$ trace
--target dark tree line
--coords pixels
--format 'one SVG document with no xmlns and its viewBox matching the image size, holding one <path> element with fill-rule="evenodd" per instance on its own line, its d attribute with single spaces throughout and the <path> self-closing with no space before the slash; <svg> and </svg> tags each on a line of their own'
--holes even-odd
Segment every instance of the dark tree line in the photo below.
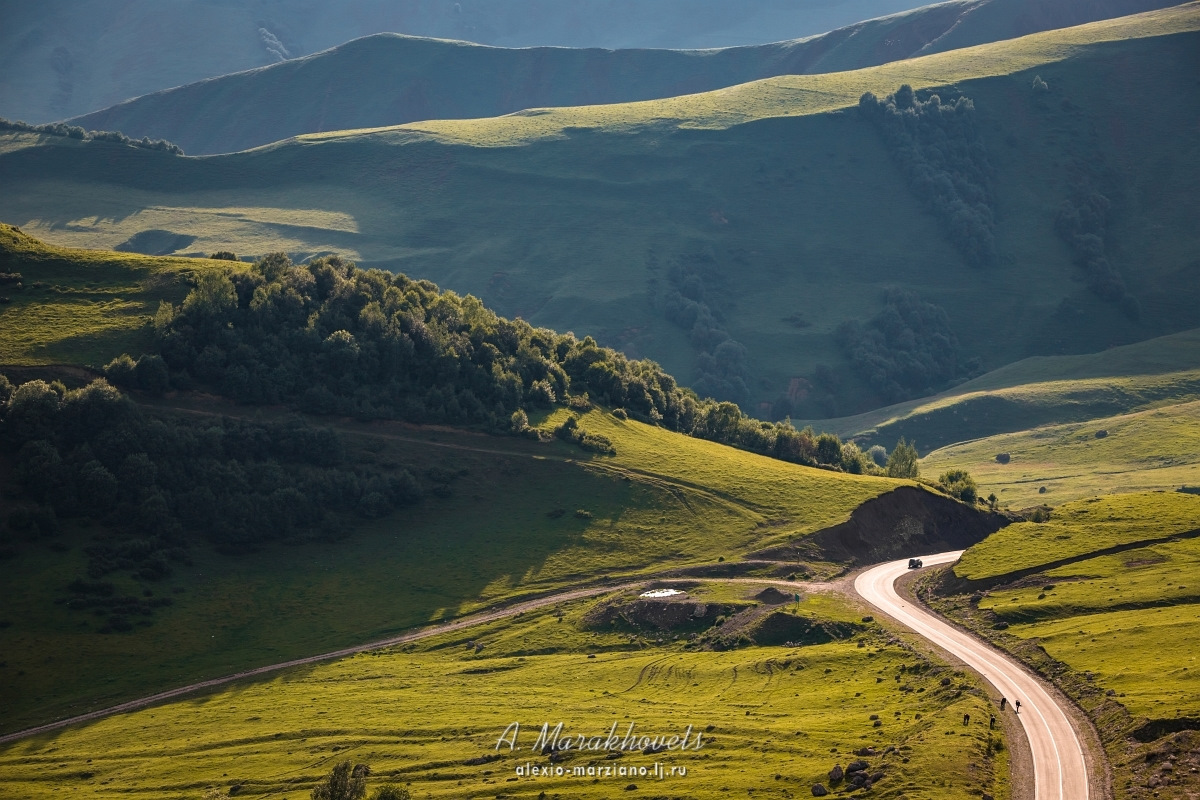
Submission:
<svg viewBox="0 0 1200 800">
<path fill-rule="evenodd" d="M 1108 198 L 1084 182 L 1075 186 L 1070 197 L 1061 204 L 1055 219 L 1055 229 L 1059 236 L 1071 248 L 1076 265 L 1082 270 L 1089 290 L 1106 301 L 1119 304 L 1130 317 L 1137 318 L 1139 310 L 1137 300 L 1129 293 L 1123 277 L 1107 258 L 1106 236 L 1111 204 Z"/>
<path fill-rule="evenodd" d="M 859 111 L 880 130 L 895 160 L 908 179 L 912 191 L 941 219 L 948 237 L 973 267 L 989 266 L 994 260 L 994 224 L 990 188 L 992 170 L 984 143 L 976 125 L 974 105 L 970 99 L 962 96 L 944 102 L 938 94 L 930 94 L 924 101 L 906 84 L 881 100 L 869 92 L 861 96 Z"/>
<path fill-rule="evenodd" d="M 712 258 L 694 257 L 682 258 L 668 269 L 664 281 L 652 280 L 652 294 L 655 304 L 669 321 L 688 332 L 689 340 L 697 352 L 695 389 L 699 394 L 744 405 L 750 398 L 745 347 L 731 337 L 724 327 L 724 308 L 728 303 L 731 286 L 716 268 Z"/>
<path fill-rule="evenodd" d="M 6 130 L 46 134 L 84 141 L 106 141 L 146 149 L 166 152 L 176 155 L 184 155 L 183 149 L 169 141 L 149 138 L 135 139 L 115 131 L 89 131 L 81 127 L 59 122 L 34 125 L 19 121 L 11 121 L 0 117 L 0 130 Z"/>
<path fill-rule="evenodd" d="M 845 352 L 873 388 L 889 403 L 935 393 L 954 380 L 967 376 L 978 369 L 978 360 L 962 361 L 958 340 L 951 327 L 946 312 L 939 306 L 923 301 L 912 291 L 892 289 L 886 293 L 884 308 L 866 323 L 845 322 L 838 328 L 838 339 Z"/>
<path fill-rule="evenodd" d="M 347 463 L 344 444 L 336 433 L 294 419 L 286 422 L 249 422 L 214 416 L 191 419 L 146 413 L 101 378 L 76 391 L 36 379 L 15 387 L 0 375 L 0 451 L 11 464 L 25 501 L 15 504 L 0 521 L 0 537 L 8 554 L 16 540 L 54 535 L 62 518 L 97 520 L 108 532 L 87 548 L 89 577 L 96 580 L 114 571 L 127 571 L 148 582 L 168 576 L 174 562 L 186 562 L 191 544 L 204 540 L 226 553 L 246 552 L 272 540 L 338 535 L 348 519 L 378 517 L 419 500 L 428 489 L 442 486 L 451 479 Z M 106 593 L 82 582 L 76 594 L 103 597 Z"/>
<path fill-rule="evenodd" d="M 497 316 L 475 298 L 442 291 L 432 283 L 374 269 L 364 270 L 334 255 L 296 266 L 283 254 L 271 254 L 243 272 L 205 272 L 179 308 L 163 303 L 154 322 L 169 385 L 179 389 L 202 385 L 245 403 L 284 403 L 312 413 L 469 425 L 499 433 L 520 432 L 513 415 L 564 404 L 597 403 L 671 430 L 803 464 L 843 467 L 842 454 L 818 453 L 815 433 L 795 431 L 789 423 L 768 424 L 748 417 L 732 402 L 698 398 L 651 361 L 633 360 L 586 337 L 581 339 Z M 110 366 L 112 378 L 154 391 L 166 388 L 154 355 L 136 360 L 125 358 Z"/>
</svg>

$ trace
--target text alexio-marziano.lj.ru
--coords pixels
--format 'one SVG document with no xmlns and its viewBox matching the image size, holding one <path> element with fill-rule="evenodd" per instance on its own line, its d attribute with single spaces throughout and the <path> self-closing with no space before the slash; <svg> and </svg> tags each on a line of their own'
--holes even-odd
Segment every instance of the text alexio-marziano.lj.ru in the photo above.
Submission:
<svg viewBox="0 0 1200 800">
<path fill-rule="evenodd" d="M 697 731 L 693 736 L 693 726 L 689 724 L 682 734 L 648 736 L 637 732 L 635 723 L 631 722 L 623 735 L 618 732 L 618 723 L 614 722 L 606 734 L 588 736 L 584 734 L 569 734 L 564 731 L 564 725 L 561 721 L 552 729 L 547 721 L 542 726 L 532 746 L 532 752 L 553 754 L 571 752 L 639 752 L 656 754 L 666 751 L 699 751 L 704 745 L 703 734 Z M 627 765 L 543 766 L 528 763 L 516 767 L 517 777 L 637 777 L 661 779 L 687 776 L 686 767 L 666 767 L 655 761 L 654 765 L 638 766 Z M 512 722 L 504 729 L 495 746 L 496 751 L 506 746 L 510 752 L 523 749 L 519 742 L 521 726 L 519 722 Z"/>
</svg>

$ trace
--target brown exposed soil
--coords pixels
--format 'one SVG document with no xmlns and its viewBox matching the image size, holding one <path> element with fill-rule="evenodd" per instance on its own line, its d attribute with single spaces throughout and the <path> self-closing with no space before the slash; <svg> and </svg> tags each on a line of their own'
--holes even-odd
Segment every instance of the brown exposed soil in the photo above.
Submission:
<svg viewBox="0 0 1200 800">
<path fill-rule="evenodd" d="M 779 605 L 792 601 L 793 597 L 781 591 L 772 586 L 767 588 L 755 595 L 755 599 L 767 605 Z"/>
<path fill-rule="evenodd" d="M 898 558 L 967 548 L 1010 523 L 1010 519 L 1002 514 L 980 510 L 921 487 L 903 486 L 867 501 L 854 510 L 846 522 L 824 529 L 793 544 L 768 549 L 749 555 L 750 559 L 773 559 L 782 561 L 806 559 L 859 563 L 875 563 Z"/>
<path fill-rule="evenodd" d="M 585 615 L 582 621 L 583 628 L 591 630 L 610 630 L 616 628 L 624 630 L 635 630 L 674 631 L 678 632 L 706 630 L 714 625 L 719 617 L 731 615 L 745 608 L 745 604 L 707 603 L 685 598 L 641 598 L 633 600 L 615 600 L 598 604 Z"/>
</svg>

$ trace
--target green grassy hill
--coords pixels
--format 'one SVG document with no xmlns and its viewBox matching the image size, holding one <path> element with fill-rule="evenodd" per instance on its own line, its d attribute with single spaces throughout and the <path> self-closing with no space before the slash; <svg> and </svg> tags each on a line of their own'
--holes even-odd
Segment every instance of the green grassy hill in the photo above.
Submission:
<svg viewBox="0 0 1200 800">
<path fill-rule="evenodd" d="M 138 395 L 133 411 L 116 400 L 38 383 L 38 377 L 82 386 L 98 374 L 79 365 L 105 363 L 121 352 L 155 351 L 163 340 L 155 333 L 150 302 L 179 303 L 192 286 L 241 265 L 226 261 L 75 251 L 47 246 L 11 228 L 0 228 L 0 269 L 12 301 L 0 306 L 7 350 L 0 383 L 0 474 L 6 509 L 0 517 L 0 554 L 11 590 L 0 603 L 0 701 L 7 710 L 0 728 L 11 730 L 204 678 L 360 643 L 518 598 L 577 586 L 701 568 L 723 574 L 768 573 L 829 576 L 857 559 L 917 546 L 909 534 L 892 541 L 877 525 L 857 549 L 816 537 L 868 502 L 884 517 L 893 506 L 926 525 L 920 547 L 945 548 L 977 542 L 997 522 L 908 481 L 808 468 L 681 434 L 594 406 L 529 409 L 546 436 L 489 435 L 476 430 L 388 421 L 384 411 L 347 417 L 298 417 L 277 402 L 244 407 L 213 393 L 221 386 Z M 317 474 L 308 491 L 344 486 L 329 497 L 349 497 L 352 505 L 313 509 L 317 522 L 259 516 L 239 500 L 268 507 L 283 496 L 290 507 L 305 501 L 294 480 Z M 570 413 L 604 451 L 588 450 L 551 435 Z M 298 426 L 328 458 L 270 450 Z M 804 552 L 783 564 L 740 563 L 746 555 L 791 544 Z M 406 502 L 371 506 L 369 492 L 391 496 L 405 485 Z M 232 534 L 226 514 L 253 521 L 254 531 Z M 431 317 L 424 324 L 427 338 L 451 335 Z M 452 296 L 442 295 L 434 313 L 455 313 Z M 243 362 L 253 350 L 247 339 L 236 350 Z M 288 280 L 315 280 L 307 270 L 295 270 Z"/>
<path fill-rule="evenodd" d="M 800 41 L 716 50 L 620 50 L 549 47 L 509 49 L 386 33 L 359 39 L 315 55 L 154 93 L 69 120 L 91 130 L 118 130 L 136 138 L 168 139 L 195 155 L 243 150 L 305 133 L 396 125 L 419 120 L 493 117 L 529 108 L 620 103 L 702 92 L 780 75 L 839 72 L 1167 6 L 1168 0 L 1122 0 L 1105 4 L 1031 3 L 1027 0 L 993 0 L 989 2 L 945 3 L 854 25 Z"/>
<path fill-rule="evenodd" d="M 0 138 L 0 173 L 6 182 L 0 217 L 58 245 L 137 248 L 145 231 L 197 237 L 180 252 L 203 253 L 229 248 L 245 256 L 282 248 L 300 256 L 336 252 L 474 294 L 502 313 L 582 335 L 659 362 L 686 384 L 699 385 L 715 371 L 740 375 L 748 387 L 739 401 L 759 416 L 820 418 L 866 410 L 886 403 L 839 344 L 838 326 L 880 314 L 887 289 L 901 285 L 943 310 L 962 358 L 989 370 L 1034 355 L 1090 352 L 1198 326 L 1195 207 L 1188 201 L 1200 163 L 1200 151 L 1175 133 L 1191 124 L 1200 6 L 1192 5 L 847 73 L 782 77 L 704 94 L 643 103 L 538 111 L 484 120 L 429 122 L 376 131 L 323 134 L 231 156 L 195 159 L 47 136 L 8 134 Z M 905 82 L 971 98 L 991 169 L 996 259 L 990 268 L 967 267 L 939 221 L 913 194 L 878 131 L 848 107 L 866 90 L 883 96 Z M 1137 318 L 1088 290 L 1070 247 L 1055 233 L 1055 218 L 1085 164 L 1104 165 L 1091 179 L 1111 202 L 1106 252 L 1142 311 Z M 718 360 L 709 343 L 667 318 L 664 300 L 676 286 L 702 299 L 720 335 L 733 340 Z M 1036 75 L 1049 85 L 1048 93 L 1031 88 Z"/>
<path fill-rule="evenodd" d="M 1195 398 L 1200 387 L 1200 328 L 1085 355 L 1032 357 L 1006 365 L 938 395 L 877 409 L 860 415 L 820 421 L 820 425 L 841 435 L 889 445 L 901 436 L 919 443 L 923 452 L 952 443 L 1025 430 L 1040 425 L 1085 421 Z"/>
<path fill-rule="evenodd" d="M 994 492 L 1001 502 L 1014 508 L 1027 508 L 1043 503 L 1055 504 L 1115 492 L 1142 491 L 1200 485 L 1200 401 L 1192 401 L 1082 422 L 1053 425 L 946 446 L 928 454 L 920 461 L 923 474 L 935 476 L 951 468 L 968 469 L 976 479 L 984 496 Z M 1007 453 L 1003 464 L 996 457 Z"/>
<path fill-rule="evenodd" d="M 1014 524 L 969 550 L 952 570 L 974 593 L 952 598 L 942 607 L 1049 675 L 1088 711 L 1104 740 L 1114 771 L 1113 787 L 1117 798 L 1145 797 L 1155 790 L 1172 797 L 1188 797 L 1197 790 L 1194 744 L 1200 708 L 1195 656 L 1200 637 L 1200 595 L 1194 580 L 1200 552 L 1200 496 L 1175 492 L 1154 492 L 1081 500 L 1053 509 L 1049 522 Z"/>
<path fill-rule="evenodd" d="M 570 603 L 459 633 L 308 668 L 0 747 L 0 770 L 10 791 L 32 798 L 50 797 L 67 785 L 82 797 L 109 798 L 144 792 L 160 798 L 195 798 L 214 788 L 242 796 L 308 799 L 311 787 L 339 760 L 370 764 L 372 788 L 391 781 L 424 798 L 558 795 L 585 799 L 662 792 L 701 799 L 762 792 L 808 795 L 836 763 L 846 766 L 864 747 L 881 796 L 900 793 L 947 800 L 984 792 L 1003 798 L 1009 793 L 1007 756 L 985 724 L 990 705 L 977 679 L 910 650 L 875 625 L 860 625 L 854 639 L 802 646 L 750 647 L 728 652 L 701 652 L 676 632 L 589 631 L 582 623 L 593 601 Z M 555 775 L 547 756 L 530 750 L 542 725 L 561 722 L 567 734 L 606 735 L 612 726 L 650 736 L 701 735 L 701 749 L 658 753 L 628 752 L 607 759 L 604 752 L 567 753 L 562 767 L 613 767 L 612 775 Z M 813 609 L 808 599 L 778 616 L 845 617 L 857 623 L 862 612 L 835 595 Z M 753 605 L 757 586 L 692 585 L 688 599 L 706 604 L 718 593 Z M 615 772 L 653 766 L 655 762 L 687 772 L 662 778 Z M 495 746 L 507 725 L 520 723 L 516 752 Z M 546 777 L 521 776 L 515 771 L 529 763 L 552 769 Z M 964 729 L 964 712 L 978 721 Z"/>
<path fill-rule="evenodd" d="M 627 0 L 585 0 L 567 5 L 539 0 L 433 0 L 348 0 L 333 7 L 317 0 L 276 0 L 268 4 L 192 2 L 169 7 L 152 0 L 130 0 L 116 9 L 106 0 L 50 0 L 8 7 L 0 34 L 0 115 L 39 123 L 83 114 L 134 97 L 204 79 L 309 55 L 363 36 L 384 32 L 469 41 L 502 47 L 705 48 L 757 44 L 814 35 L 864 20 L 913 8 L 919 0 L 835 0 L 799 5 L 778 0 L 751 0 L 733 6 L 723 0 L 663 0 L 650 4 Z"/>
</svg>

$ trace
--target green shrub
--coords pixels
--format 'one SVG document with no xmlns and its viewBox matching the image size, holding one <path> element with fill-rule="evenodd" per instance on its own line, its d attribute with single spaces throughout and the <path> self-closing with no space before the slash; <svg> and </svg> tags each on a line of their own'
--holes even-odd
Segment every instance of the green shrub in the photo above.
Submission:
<svg viewBox="0 0 1200 800">
<path fill-rule="evenodd" d="M 977 498 L 977 485 L 967 470 L 955 469 L 943 473 L 938 479 L 939 486 L 947 493 L 966 503 L 974 504 Z"/>
<path fill-rule="evenodd" d="M 412 800 L 411 792 L 406 788 L 389 783 L 379 787 L 371 794 L 371 800 Z"/>
<path fill-rule="evenodd" d="M 324 779 L 312 790 L 311 795 L 312 800 L 362 800 L 366 794 L 366 779 L 370 772 L 369 766 L 363 764 L 353 765 L 347 760 L 336 765 Z"/>
</svg>

